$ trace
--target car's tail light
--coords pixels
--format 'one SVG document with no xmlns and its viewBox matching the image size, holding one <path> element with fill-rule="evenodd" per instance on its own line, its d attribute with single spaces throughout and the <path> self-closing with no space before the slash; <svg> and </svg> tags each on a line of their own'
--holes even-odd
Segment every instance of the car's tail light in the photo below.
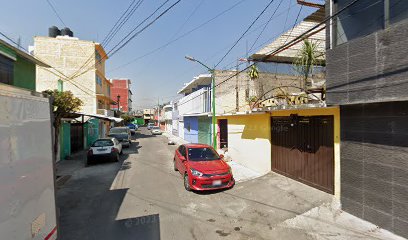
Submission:
<svg viewBox="0 0 408 240">
<path fill-rule="evenodd" d="M 88 153 L 88 157 L 89 156 L 93 155 L 93 150 L 91 149 L 89 149 L 87 155 Z"/>
<path fill-rule="evenodd" d="M 111 149 L 111 153 L 118 152 L 118 149 L 113 147 Z"/>
</svg>

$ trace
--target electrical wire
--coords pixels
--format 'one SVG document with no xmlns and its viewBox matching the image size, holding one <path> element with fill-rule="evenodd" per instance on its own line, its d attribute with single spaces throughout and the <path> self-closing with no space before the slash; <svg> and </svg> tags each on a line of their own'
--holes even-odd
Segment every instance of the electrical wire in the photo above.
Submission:
<svg viewBox="0 0 408 240">
<path fill-rule="evenodd" d="M 105 43 L 102 43 L 105 49 L 106 48 L 110 42 L 115 36 L 118 32 L 123 26 L 130 18 L 141 5 L 142 4 L 144 0 L 139 0 L 132 9 L 124 18 L 119 24 L 109 37 L 106 39 Z"/>
<path fill-rule="evenodd" d="M 280 1 L 277 7 L 271 16 L 268 20 L 259 34 L 253 43 L 248 51 L 248 52 L 252 52 L 251 51 L 267 27 L 273 18 L 280 6 L 283 1 L 284 0 L 280 0 Z M 290 4 L 289 2 L 289 8 L 287 9 L 290 9 Z"/>
<path fill-rule="evenodd" d="M 224 10 L 213 17 L 190 30 L 186 32 L 180 36 L 153 50 L 128 62 L 124 64 L 119 66 L 112 70 L 110 70 L 110 72 L 115 71 L 132 63 L 143 58 L 156 52 L 183 38 L 188 35 L 203 27 L 214 20 L 230 11 L 242 3 L 247 0 L 240 0 L 240 1 L 236 3 L 230 7 Z"/>
<path fill-rule="evenodd" d="M 236 7 L 246 0 L 241 0 L 232 6 L 216 15 L 210 19 L 195 27 L 173 40 L 168 42 L 165 44 L 153 50 L 148 52 L 145 54 L 135 58 L 126 63 L 114 68 L 115 69 L 108 70 L 108 72 L 113 72 L 117 70 L 127 66 L 134 62 L 135 62 L 156 52 L 183 38 L 199 29 L 203 27 L 214 20 L 230 11 L 234 8 Z M 224 50 L 225 50 L 232 45 L 230 44 L 218 51 L 208 59 L 211 59 L 220 53 Z M 257 30 L 265 24 L 261 24 L 250 32 L 251 33 Z M 283 14 L 285 12 L 282 12 L 275 16 L 277 17 Z"/>
<path fill-rule="evenodd" d="M 127 40 L 126 44 L 122 44 L 129 36 L 148 20 L 158 11 L 168 2 L 171 0 L 167 0 L 161 4 L 154 12 L 147 17 L 140 23 L 135 27 L 121 40 L 104 56 L 101 56 L 101 58 L 98 62 L 100 63 L 102 60 L 107 59 L 111 52 L 115 50 L 114 49 L 121 46 L 121 48 L 129 42 Z M 79 73 L 73 76 L 73 78 L 77 77 L 85 73 L 94 67 L 92 66 L 90 66 L 90 67 L 81 73 Z M 181 1 L 182 0 L 179 0 L 177 3 Z M 136 33 L 137 34 L 140 32 Z M 131 35 L 134 36 L 136 35 Z M 92 60 L 92 55 L 91 58 Z"/>
<path fill-rule="evenodd" d="M 271 0 L 258 16 L 255 19 L 250 25 L 244 32 L 237 40 L 233 45 L 219 61 L 215 66 L 214 68 L 216 68 L 225 58 L 232 50 L 245 35 L 251 28 L 256 22 L 264 13 L 274 1 L 275 0 Z"/>
<path fill-rule="evenodd" d="M 64 21 L 62 19 L 57 11 L 53 5 L 50 1 L 51 0 L 46 0 L 46 1 L 53 11 L 57 17 L 64 26 L 65 28 L 66 26 L 66 25 Z"/>
<path fill-rule="evenodd" d="M 319 31 L 321 31 L 321 30 L 317 29 L 328 21 L 336 17 L 348 8 L 355 4 L 361 0 L 353 0 L 353 1 L 332 15 L 327 17 L 322 21 L 317 24 L 313 27 L 309 29 L 294 39 L 283 45 L 279 47 L 273 51 L 265 55 L 265 57 L 261 58 L 264 60 L 271 56 L 304 39 Z M 234 77 L 247 70 L 254 65 L 254 62 L 243 69 L 237 72 L 231 76 L 224 80 L 214 86 L 212 86 L 208 89 L 210 90 L 221 85 L 228 81 Z M 202 95 L 203 94 L 200 94 L 191 99 L 187 100 L 178 106 L 185 104 L 190 101 Z"/>
<path fill-rule="evenodd" d="M 182 1 L 183 0 L 178 0 L 170 6 L 165 10 L 149 23 L 140 30 L 135 33 L 123 43 L 121 45 L 117 44 L 118 47 L 115 49 L 116 46 L 112 49 L 110 50 L 106 56 L 102 56 L 100 60 L 98 61 L 99 63 L 103 60 L 107 58 L 108 56 L 111 57 L 114 55 L 125 46 L 132 40 L 152 25 L 170 10 Z M 76 77 L 77 77 L 85 73 L 94 67 L 92 67 L 91 65 L 91 67 L 80 74 L 75 76 Z M 167 3 L 170 0 L 166 0 Z M 147 19 L 151 17 L 149 15 L 149 17 Z M 126 39 L 126 38 L 127 37 L 123 38 Z"/>
</svg>

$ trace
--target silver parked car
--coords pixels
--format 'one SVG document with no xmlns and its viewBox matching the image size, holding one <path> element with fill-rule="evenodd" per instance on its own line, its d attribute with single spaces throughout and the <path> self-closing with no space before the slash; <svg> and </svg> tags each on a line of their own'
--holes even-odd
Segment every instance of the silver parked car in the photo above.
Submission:
<svg viewBox="0 0 408 240">
<path fill-rule="evenodd" d="M 117 139 L 124 147 L 129 147 L 131 144 L 131 132 L 129 128 L 127 127 L 113 127 L 115 128 L 111 128 L 109 132 L 108 137 L 112 137 Z"/>
<path fill-rule="evenodd" d="M 152 127 L 151 132 L 153 135 L 161 135 L 162 133 L 160 129 L 161 128 L 157 126 L 153 126 L 155 127 Z"/>
</svg>

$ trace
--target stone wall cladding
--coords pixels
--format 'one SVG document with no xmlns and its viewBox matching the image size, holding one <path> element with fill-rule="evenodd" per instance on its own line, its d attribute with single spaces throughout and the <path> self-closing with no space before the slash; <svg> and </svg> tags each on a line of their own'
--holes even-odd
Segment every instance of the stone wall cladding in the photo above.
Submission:
<svg viewBox="0 0 408 240">
<path fill-rule="evenodd" d="M 329 105 L 380 102 L 404 100 L 408 100 L 408 59 L 406 56 L 408 45 L 408 23 L 402 23 L 393 25 L 385 30 L 379 31 L 362 38 L 355 39 L 327 51 L 327 102 Z"/>
<path fill-rule="evenodd" d="M 376 103 L 341 106 L 341 201 L 344 210 L 405 237 L 408 237 L 408 128 L 408 102 L 389 102 L 387 103 Z"/>
</svg>

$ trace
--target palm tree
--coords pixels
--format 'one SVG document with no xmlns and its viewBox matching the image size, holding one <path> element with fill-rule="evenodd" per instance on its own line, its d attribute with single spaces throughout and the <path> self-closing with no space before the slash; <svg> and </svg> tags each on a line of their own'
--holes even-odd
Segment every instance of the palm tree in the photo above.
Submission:
<svg viewBox="0 0 408 240">
<path fill-rule="evenodd" d="M 324 64 L 324 60 L 320 58 L 325 54 L 318 51 L 318 44 L 307 39 L 305 39 L 301 48 L 297 54 L 296 60 L 294 62 L 294 67 L 296 72 L 302 77 L 300 85 L 301 89 L 305 90 L 306 86 L 309 81 L 309 77 L 313 74 L 314 66 Z"/>
</svg>

